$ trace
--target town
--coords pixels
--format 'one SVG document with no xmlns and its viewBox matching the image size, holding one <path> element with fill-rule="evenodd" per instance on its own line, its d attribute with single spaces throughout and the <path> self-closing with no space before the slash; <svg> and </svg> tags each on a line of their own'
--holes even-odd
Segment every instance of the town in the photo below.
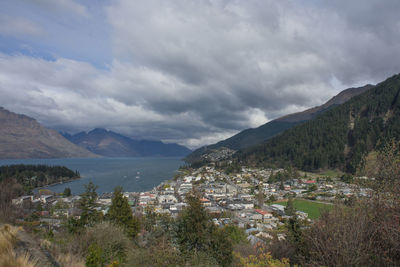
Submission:
<svg viewBox="0 0 400 267">
<path fill-rule="evenodd" d="M 220 170 L 213 164 L 196 169 L 181 168 L 178 175 L 147 192 L 123 192 L 135 216 L 146 216 L 147 211 L 162 214 L 176 218 L 186 205 L 185 196 L 190 192 L 195 191 L 201 196 L 200 201 L 211 217 L 214 224 L 221 227 L 232 224 L 244 229 L 249 241 L 253 245 L 273 238 L 273 232 L 280 238 L 285 238 L 285 233 L 281 230 L 290 216 L 286 208 L 289 200 L 300 206 L 295 209 L 295 215 L 306 224 L 310 224 L 325 210 L 329 210 L 336 201 L 351 202 L 354 198 L 370 196 L 371 190 L 361 186 L 345 175 L 341 177 L 335 177 L 306 173 L 300 174 L 281 169 L 266 169 L 242 167 L 238 172 L 228 174 L 224 171 Z M 67 217 L 79 218 L 81 211 L 79 205 L 81 196 L 72 195 L 68 188 L 61 194 L 57 194 L 48 190 L 40 190 L 34 195 L 22 196 L 13 200 L 13 204 L 21 208 L 22 214 L 19 224 L 31 225 L 53 231 L 58 231 Z M 97 197 L 97 209 L 105 215 L 110 207 L 113 193 L 103 193 Z M 359 181 L 368 178 L 359 176 Z"/>
</svg>

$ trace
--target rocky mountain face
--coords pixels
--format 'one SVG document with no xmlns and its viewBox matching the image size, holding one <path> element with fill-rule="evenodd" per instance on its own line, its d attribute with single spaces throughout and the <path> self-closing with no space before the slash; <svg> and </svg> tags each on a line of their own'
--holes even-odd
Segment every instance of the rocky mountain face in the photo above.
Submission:
<svg viewBox="0 0 400 267">
<path fill-rule="evenodd" d="M 87 133 L 85 132 L 81 132 L 74 135 L 63 134 L 68 140 L 92 152 L 103 156 L 112 157 L 145 157 L 150 156 L 173 157 L 178 157 L 185 156 L 191 152 L 191 150 L 183 146 L 176 144 L 166 144 L 160 141 L 134 140 L 130 138 L 114 132 L 99 128 L 97 128 Z"/>
<path fill-rule="evenodd" d="M 66 139 L 56 131 L 46 128 L 40 124 L 34 119 L 27 116 L 14 113 L 0 107 L 0 159 L 40 158 L 59 158 L 82 157 L 98 157 L 98 156 L 72 143 Z"/>
<path fill-rule="evenodd" d="M 374 87 L 373 85 L 366 85 L 366 86 L 355 88 L 350 88 L 341 92 L 322 105 L 308 109 L 302 112 L 294 113 L 271 121 L 257 128 L 246 129 L 235 135 L 227 139 L 212 145 L 205 146 L 197 149 L 187 156 L 185 160 L 190 163 L 192 163 L 207 160 L 209 152 L 215 154 L 220 148 L 228 148 L 234 150 L 238 150 L 248 148 L 259 144 L 303 122 L 313 119 L 318 115 L 334 107 L 344 103 L 353 97 L 358 95 Z"/>
</svg>

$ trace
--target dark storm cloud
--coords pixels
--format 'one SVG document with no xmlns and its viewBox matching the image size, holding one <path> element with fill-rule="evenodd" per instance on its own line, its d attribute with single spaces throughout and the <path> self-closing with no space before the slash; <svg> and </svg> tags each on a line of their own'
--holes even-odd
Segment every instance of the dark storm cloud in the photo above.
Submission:
<svg viewBox="0 0 400 267">
<path fill-rule="evenodd" d="M 175 1 L 155 0 L 142 1 L 116 0 L 102 7 L 96 14 L 107 14 L 100 25 L 107 25 L 112 58 L 105 69 L 99 69 L 94 62 L 87 63 L 77 58 L 67 60 L 61 52 L 53 62 L 21 55 L 0 54 L 0 105 L 35 117 L 50 127 L 70 131 L 90 130 L 95 127 L 104 127 L 141 139 L 147 138 L 178 142 L 194 147 L 223 139 L 245 128 L 258 126 L 274 118 L 320 104 L 347 87 L 377 82 L 400 71 L 400 27 L 398 15 L 400 5 L 398 1 L 363 0 L 355 1 L 277 1 L 269 0 L 231 1 L 179 0 Z M 100 17 L 92 18 L 91 8 L 76 1 L 64 0 L 58 5 L 51 1 L 40 0 L 40 5 L 59 12 L 65 8 L 83 18 L 93 25 Z M 46 34 L 46 26 L 23 19 L 15 34 Z M 0 34 L 12 35 L 9 30 L 0 28 Z M 90 29 L 82 27 L 81 35 L 90 34 Z M 96 49 L 97 43 L 90 43 Z"/>
</svg>

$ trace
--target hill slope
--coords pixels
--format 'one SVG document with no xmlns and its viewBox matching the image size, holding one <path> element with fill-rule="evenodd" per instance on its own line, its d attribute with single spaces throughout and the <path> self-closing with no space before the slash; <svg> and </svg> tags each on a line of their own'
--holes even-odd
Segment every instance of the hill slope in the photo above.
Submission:
<svg viewBox="0 0 400 267">
<path fill-rule="evenodd" d="M 176 157 L 185 156 L 192 151 L 187 148 L 177 144 L 165 144 L 160 141 L 134 140 L 130 138 L 114 132 L 97 128 L 87 133 L 83 132 L 72 135 L 64 134 L 64 136 L 72 142 L 94 153 L 109 157 L 136 157 L 157 156 Z"/>
<path fill-rule="evenodd" d="M 259 144 L 303 122 L 311 119 L 333 107 L 344 103 L 353 97 L 362 93 L 372 88 L 372 85 L 366 85 L 366 86 L 355 88 L 351 88 L 344 90 L 324 104 L 304 111 L 287 115 L 269 122 L 257 128 L 247 129 L 227 139 L 212 145 L 202 147 L 196 150 L 185 159 L 189 162 L 193 162 L 201 160 L 208 153 L 212 153 L 211 151 L 224 147 L 235 150 L 239 150 Z"/>
<path fill-rule="evenodd" d="M 266 165 L 271 164 L 280 165 L 291 164 L 303 170 L 314 170 L 322 168 L 337 168 L 354 173 L 361 165 L 367 153 L 378 148 L 379 144 L 383 144 L 389 139 L 400 139 L 400 102 L 399 98 L 400 86 L 400 75 L 395 75 L 366 92 L 355 97 L 343 104 L 327 111 L 313 119 L 286 131 L 282 134 L 271 139 L 261 145 L 241 151 L 236 154 L 237 159 L 248 164 Z"/>
<path fill-rule="evenodd" d="M 27 116 L 14 113 L 0 107 L 0 159 L 36 158 L 55 158 L 78 157 L 96 157 L 98 156 L 82 148 L 77 146 L 68 141 L 56 131 L 48 129 L 39 124 L 36 120 Z"/>
</svg>

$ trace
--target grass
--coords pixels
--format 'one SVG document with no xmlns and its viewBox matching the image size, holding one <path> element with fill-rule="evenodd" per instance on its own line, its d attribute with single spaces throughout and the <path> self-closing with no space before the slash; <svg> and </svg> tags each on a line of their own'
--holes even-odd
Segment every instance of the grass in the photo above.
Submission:
<svg viewBox="0 0 400 267">
<path fill-rule="evenodd" d="M 341 177 L 344 173 L 340 171 L 336 170 L 327 170 L 320 172 L 316 173 L 299 171 L 300 177 L 301 179 L 313 179 L 329 177 L 330 178 L 336 178 Z M 306 178 L 304 177 L 305 174 L 308 177 Z"/>
<path fill-rule="evenodd" d="M 344 173 L 336 170 L 327 170 L 325 171 L 320 173 L 320 176 L 334 178 L 341 177 L 343 174 Z"/>
<path fill-rule="evenodd" d="M 294 199 L 293 202 L 294 207 L 298 210 L 307 213 L 309 218 L 312 219 L 317 219 L 320 215 L 323 210 L 328 209 L 328 210 L 332 208 L 334 206 L 330 204 L 323 204 L 323 203 L 306 200 L 300 199 Z M 274 204 L 279 204 L 285 206 L 287 205 L 287 201 L 278 201 Z"/>
<path fill-rule="evenodd" d="M 4 225 L 0 227 L 0 266 L 11 267 L 34 267 L 37 263 L 33 260 L 31 260 L 29 255 L 27 254 L 20 255 L 16 255 L 14 248 L 15 243 L 17 240 L 17 233 L 22 229 L 9 225 Z"/>
</svg>

